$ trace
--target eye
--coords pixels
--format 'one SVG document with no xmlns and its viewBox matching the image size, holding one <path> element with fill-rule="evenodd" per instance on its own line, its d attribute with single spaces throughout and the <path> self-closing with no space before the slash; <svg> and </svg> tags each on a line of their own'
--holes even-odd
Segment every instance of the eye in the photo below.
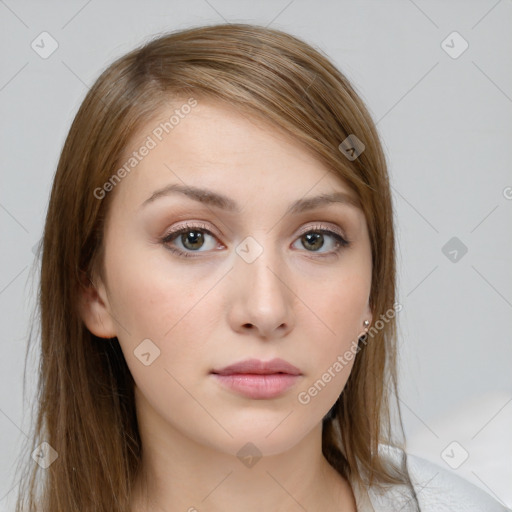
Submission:
<svg viewBox="0 0 512 512">
<path fill-rule="evenodd" d="M 201 224 L 193 225 L 188 224 L 169 233 L 161 240 L 171 252 L 186 257 L 196 257 L 193 253 L 208 252 L 217 248 L 216 237 L 205 225 Z M 307 230 L 304 230 L 295 243 L 300 242 L 307 252 L 314 253 L 318 253 L 319 257 L 331 256 L 339 252 L 351 244 L 339 233 L 321 226 L 309 226 Z"/>
<path fill-rule="evenodd" d="M 339 233 L 321 226 L 315 226 L 313 227 L 308 227 L 307 231 L 303 231 L 296 243 L 299 242 L 306 248 L 308 252 L 318 253 L 322 256 L 332 255 L 339 252 L 350 245 L 350 242 L 347 240 Z M 320 249 L 327 249 L 321 252 Z"/>
<path fill-rule="evenodd" d="M 215 235 L 203 225 L 192 225 L 186 224 L 186 225 L 167 234 L 162 240 L 169 250 L 181 256 L 190 257 L 196 256 L 188 252 L 205 252 L 215 248 L 217 244 L 215 242 Z M 175 241 L 178 245 L 178 247 L 169 244 Z M 204 246 L 206 250 L 200 251 Z M 209 243 L 205 243 L 210 239 Z"/>
</svg>

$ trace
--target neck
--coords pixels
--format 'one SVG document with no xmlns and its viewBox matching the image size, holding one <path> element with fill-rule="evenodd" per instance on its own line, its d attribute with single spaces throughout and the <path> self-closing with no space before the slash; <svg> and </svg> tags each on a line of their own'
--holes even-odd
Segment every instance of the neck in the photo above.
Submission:
<svg viewBox="0 0 512 512">
<path fill-rule="evenodd" d="M 295 446 L 279 454 L 251 460 L 247 458 L 244 462 L 239 458 L 209 446 L 195 442 L 167 424 L 165 429 L 151 432 L 139 424 L 143 450 L 141 469 L 134 485 L 132 501 L 132 512 L 170 512 L 179 511 L 198 512 L 202 510 L 213 512 L 226 512 L 243 510 L 247 512 L 259 512 L 263 510 L 278 512 L 322 510 L 323 512 L 356 511 L 355 499 L 349 484 L 324 458 L 321 448 L 322 424 L 318 425 Z"/>
</svg>

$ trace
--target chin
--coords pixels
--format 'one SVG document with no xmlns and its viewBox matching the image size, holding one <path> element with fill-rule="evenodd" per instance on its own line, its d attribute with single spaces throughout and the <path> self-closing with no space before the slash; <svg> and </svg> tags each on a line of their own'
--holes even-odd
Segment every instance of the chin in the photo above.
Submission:
<svg viewBox="0 0 512 512">
<path fill-rule="evenodd" d="M 283 421 L 289 413 L 279 415 L 278 421 L 274 415 L 266 421 L 262 418 L 256 424 L 254 411 L 251 418 L 245 424 L 243 420 L 234 422 L 226 428 L 233 437 L 220 433 L 216 437 L 216 442 L 209 436 L 208 443 L 212 448 L 240 458 L 245 455 L 266 456 L 278 455 L 288 451 L 300 443 L 309 434 L 316 424 L 306 425 L 302 422 L 297 422 L 296 418 L 292 420 L 294 413 Z M 321 427 L 321 418 L 318 423 Z"/>
</svg>

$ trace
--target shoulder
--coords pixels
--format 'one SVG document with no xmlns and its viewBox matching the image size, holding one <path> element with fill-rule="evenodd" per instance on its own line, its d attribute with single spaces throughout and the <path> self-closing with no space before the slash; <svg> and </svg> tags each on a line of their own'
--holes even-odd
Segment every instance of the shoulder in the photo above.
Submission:
<svg viewBox="0 0 512 512">
<path fill-rule="evenodd" d="M 484 491 L 459 476 L 424 459 L 411 455 L 407 455 L 407 465 L 421 508 L 426 511 L 447 512 L 457 511 L 464 512 L 503 512 L 510 510 Z"/>
<path fill-rule="evenodd" d="M 407 454 L 407 466 L 416 494 L 422 512 L 506 512 L 510 510 L 483 490 L 455 474 L 431 462 L 416 456 Z M 398 463 L 403 452 L 397 448 L 389 447 L 383 447 L 382 455 Z"/>
</svg>

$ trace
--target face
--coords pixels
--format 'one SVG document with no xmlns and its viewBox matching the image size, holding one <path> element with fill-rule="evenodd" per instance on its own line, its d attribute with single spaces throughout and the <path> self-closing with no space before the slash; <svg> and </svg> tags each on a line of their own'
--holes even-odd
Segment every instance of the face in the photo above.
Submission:
<svg viewBox="0 0 512 512">
<path fill-rule="evenodd" d="M 154 129 L 170 117 L 180 104 L 160 113 L 159 119 L 142 128 L 126 152 L 124 163 L 137 150 L 140 160 L 115 187 L 105 229 L 104 281 L 97 277 L 95 294 L 83 306 L 83 317 L 90 331 L 101 337 L 117 337 L 136 384 L 137 415 L 150 427 L 233 455 L 250 441 L 266 456 L 279 453 L 299 443 L 319 423 L 341 393 L 353 365 L 354 348 L 366 320 L 372 320 L 369 302 L 372 266 L 370 241 L 363 212 L 349 202 L 354 196 L 348 186 L 299 145 L 274 128 L 211 100 L 201 100 L 166 134 Z M 278 358 L 295 367 L 295 375 L 281 365 L 265 369 L 273 375 L 256 375 L 253 367 L 239 368 L 221 376 L 223 368 L 251 358 L 265 363 Z M 309 199 L 333 194 L 334 201 L 313 201 Z M 146 143 L 150 151 L 138 150 Z"/>
</svg>

